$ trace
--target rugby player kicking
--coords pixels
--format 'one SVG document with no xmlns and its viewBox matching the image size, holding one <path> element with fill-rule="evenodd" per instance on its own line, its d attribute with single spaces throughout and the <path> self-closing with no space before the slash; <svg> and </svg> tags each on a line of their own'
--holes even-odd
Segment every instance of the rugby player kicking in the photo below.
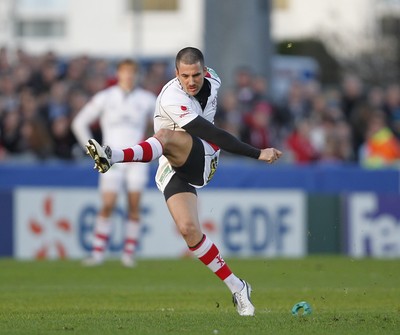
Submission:
<svg viewBox="0 0 400 335">
<path fill-rule="evenodd" d="M 176 77 L 166 84 L 157 98 L 154 120 L 154 135 L 143 142 L 124 149 L 101 145 L 94 140 L 89 140 L 87 147 L 89 155 L 95 160 L 95 168 L 102 173 L 107 172 L 115 163 L 136 162 L 149 162 L 159 158 L 159 165 L 156 175 L 156 185 L 164 195 L 167 206 L 176 224 L 190 251 L 225 283 L 232 293 L 233 301 L 238 313 L 243 316 L 254 316 L 255 309 L 251 301 L 251 288 L 250 284 L 236 276 L 223 259 L 217 247 L 201 230 L 198 215 L 196 188 L 201 188 L 209 183 L 217 169 L 220 150 L 272 163 L 281 157 L 282 152 L 274 148 L 258 149 L 242 142 L 227 132 L 213 125 L 217 104 L 217 93 L 221 83 L 220 79 L 214 71 L 204 65 L 204 58 L 201 51 L 191 46 L 179 51 L 176 57 Z"/>
</svg>

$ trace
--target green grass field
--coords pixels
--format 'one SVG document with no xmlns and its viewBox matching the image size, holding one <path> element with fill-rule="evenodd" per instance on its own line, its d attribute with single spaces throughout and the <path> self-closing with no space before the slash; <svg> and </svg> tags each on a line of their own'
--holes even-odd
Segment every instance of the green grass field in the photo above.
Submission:
<svg viewBox="0 0 400 335">
<path fill-rule="evenodd" d="M 230 267 L 237 274 L 248 280 L 253 285 L 253 301 L 256 307 L 256 317 L 239 317 L 232 304 L 230 293 L 223 283 L 197 260 L 141 260 L 137 268 L 125 269 L 116 261 L 109 261 L 103 266 L 95 268 L 84 268 L 76 261 L 19 262 L 7 259 L 0 260 L 0 334 L 153 334 L 292 334 L 400 334 L 400 263 L 395 260 L 356 260 L 338 257 L 310 257 L 302 260 L 273 259 L 228 260 Z M 314 310 L 311 316 L 291 316 L 291 309 L 294 304 L 304 300 L 309 302 Z"/>
</svg>

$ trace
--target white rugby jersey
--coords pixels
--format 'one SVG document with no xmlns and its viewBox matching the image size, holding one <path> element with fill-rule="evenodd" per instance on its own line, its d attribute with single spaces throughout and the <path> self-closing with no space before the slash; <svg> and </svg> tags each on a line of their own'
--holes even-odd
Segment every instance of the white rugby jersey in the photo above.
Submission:
<svg viewBox="0 0 400 335">
<path fill-rule="evenodd" d="M 156 98 L 154 94 L 148 91 L 138 87 L 129 92 L 125 92 L 117 85 L 98 92 L 77 115 L 73 121 L 72 128 L 80 144 L 84 146 L 92 136 L 90 129 L 90 125 L 99 119 L 103 138 L 103 143 L 115 147 L 126 147 L 144 140 L 145 132 L 150 119 L 154 112 Z"/>
<path fill-rule="evenodd" d="M 202 109 L 199 102 L 195 97 L 191 96 L 184 91 L 177 77 L 168 82 L 163 88 L 157 99 L 156 108 L 154 115 L 154 128 L 155 132 L 163 128 L 174 130 L 184 130 L 181 128 L 191 121 L 199 115 L 211 122 L 214 123 L 214 118 L 217 106 L 217 94 L 221 84 L 221 80 L 212 68 L 207 68 L 207 72 L 205 80 L 209 81 L 211 85 L 211 91 L 204 112 Z"/>
</svg>

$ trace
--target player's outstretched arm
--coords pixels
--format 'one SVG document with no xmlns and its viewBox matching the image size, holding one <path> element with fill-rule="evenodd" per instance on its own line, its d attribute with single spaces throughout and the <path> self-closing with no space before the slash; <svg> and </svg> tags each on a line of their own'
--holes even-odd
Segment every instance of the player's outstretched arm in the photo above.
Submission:
<svg viewBox="0 0 400 335">
<path fill-rule="evenodd" d="M 224 130 L 217 127 L 199 115 L 193 120 L 183 127 L 190 135 L 196 136 L 213 143 L 217 145 L 222 149 L 228 152 L 261 160 L 272 163 L 278 159 L 283 154 L 278 150 L 273 148 L 269 148 L 261 150 L 254 147 L 243 142 Z"/>
</svg>

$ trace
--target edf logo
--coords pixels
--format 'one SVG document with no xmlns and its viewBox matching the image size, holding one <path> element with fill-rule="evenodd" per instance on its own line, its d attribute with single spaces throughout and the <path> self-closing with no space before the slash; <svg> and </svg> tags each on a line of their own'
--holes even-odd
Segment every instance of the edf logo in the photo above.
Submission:
<svg viewBox="0 0 400 335">
<path fill-rule="evenodd" d="M 233 253 L 241 253 L 247 247 L 252 254 L 263 253 L 269 250 L 277 255 L 282 254 L 284 248 L 284 243 L 285 235 L 290 232 L 290 223 L 288 220 L 291 210 L 289 207 L 281 207 L 272 212 L 263 207 L 253 207 L 246 210 L 242 210 L 237 207 L 232 207 L 227 209 L 223 218 L 223 242 L 228 250 Z"/>
<path fill-rule="evenodd" d="M 221 252 L 225 255 L 230 255 L 236 257 L 250 257 L 254 256 L 267 257 L 281 256 L 286 257 L 300 257 L 306 255 L 306 198 L 304 193 L 297 191 L 246 190 L 220 190 L 203 192 L 199 198 L 199 208 L 203 219 L 212 220 L 217 228 L 217 232 L 210 236 L 220 247 Z"/>
</svg>

